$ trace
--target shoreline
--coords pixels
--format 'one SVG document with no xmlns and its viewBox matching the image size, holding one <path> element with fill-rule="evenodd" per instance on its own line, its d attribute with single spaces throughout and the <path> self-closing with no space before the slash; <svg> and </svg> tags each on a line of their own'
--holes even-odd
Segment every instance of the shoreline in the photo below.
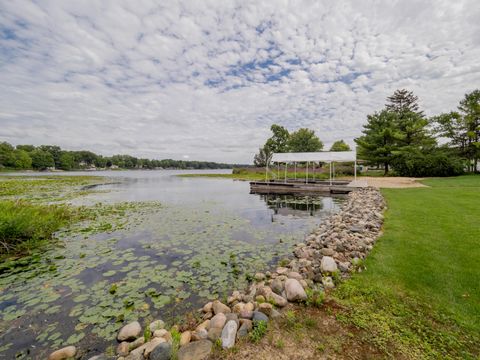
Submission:
<svg viewBox="0 0 480 360">
<path fill-rule="evenodd" d="M 205 357 L 189 357 L 189 354 L 202 354 L 208 356 L 214 347 L 228 349 L 234 346 L 237 339 L 245 338 L 262 327 L 261 323 L 281 317 L 279 310 L 291 303 L 307 303 L 321 299 L 340 279 L 347 278 L 352 271 L 361 270 L 362 261 L 367 255 L 382 232 L 383 217 L 382 213 L 385 208 L 385 202 L 380 192 L 372 187 L 351 192 L 339 212 L 331 216 L 301 242 L 296 245 L 293 251 L 294 258 L 287 264 L 282 264 L 273 271 L 255 274 L 254 281 L 247 289 L 233 291 L 223 304 L 220 300 L 206 303 L 199 311 L 200 316 L 195 325 L 182 329 L 179 325 L 175 325 L 168 331 L 164 329 L 165 323 L 161 320 L 157 320 L 143 327 L 136 321 L 125 325 L 118 333 L 117 360 L 158 359 L 170 359 L 173 353 L 180 359 L 201 359 Z M 71 346 L 53 352 L 49 359 L 54 360 L 67 358 L 62 356 L 76 354 L 78 349 Z M 92 360 L 104 359 L 102 354 L 88 358 Z"/>
</svg>

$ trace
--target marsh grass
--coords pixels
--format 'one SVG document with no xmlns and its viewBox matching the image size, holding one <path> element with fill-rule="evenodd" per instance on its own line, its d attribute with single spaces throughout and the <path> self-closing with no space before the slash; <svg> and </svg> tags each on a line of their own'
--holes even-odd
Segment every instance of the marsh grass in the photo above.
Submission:
<svg viewBox="0 0 480 360">
<path fill-rule="evenodd" d="M 73 220 L 80 218 L 79 212 L 65 205 L 44 205 L 32 204 L 25 201 L 0 201 L 0 256 L 10 253 L 19 253 L 28 252 L 46 241 L 51 240 L 55 232 L 59 230 Z"/>
</svg>

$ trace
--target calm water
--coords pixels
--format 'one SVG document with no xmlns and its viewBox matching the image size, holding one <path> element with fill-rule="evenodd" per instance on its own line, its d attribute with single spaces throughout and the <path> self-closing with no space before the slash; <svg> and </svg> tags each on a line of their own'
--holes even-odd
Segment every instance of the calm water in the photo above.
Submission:
<svg viewBox="0 0 480 360">
<path fill-rule="evenodd" d="M 236 287 L 244 286 L 255 271 L 266 270 L 280 259 L 290 255 L 292 245 L 298 242 L 327 216 L 338 209 L 342 199 L 327 197 L 262 196 L 249 194 L 249 182 L 210 178 L 182 178 L 174 175 L 195 171 L 166 171 L 129 171 L 60 173 L 59 176 L 80 175 L 96 175 L 108 177 L 107 184 L 94 187 L 97 192 L 73 200 L 74 204 L 92 206 L 96 203 L 117 204 L 125 202 L 142 203 L 134 209 L 122 208 L 113 219 L 105 215 L 105 220 L 92 228 L 86 224 L 72 232 L 59 235 L 61 241 L 59 245 L 0 270 L 0 358 L 43 358 L 53 348 L 69 344 L 75 344 L 86 351 L 86 358 L 103 351 L 111 344 L 116 332 L 123 322 L 139 318 L 144 324 L 155 317 L 172 322 L 208 300 L 228 293 Z M 111 223 L 122 226 L 110 228 Z"/>
</svg>

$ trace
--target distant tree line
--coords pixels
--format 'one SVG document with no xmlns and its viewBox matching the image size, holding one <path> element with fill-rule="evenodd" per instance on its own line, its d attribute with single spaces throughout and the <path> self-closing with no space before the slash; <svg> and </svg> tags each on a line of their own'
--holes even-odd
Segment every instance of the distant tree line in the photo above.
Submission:
<svg viewBox="0 0 480 360">
<path fill-rule="evenodd" d="M 358 158 L 365 160 L 370 164 L 382 166 L 386 175 L 392 167 L 396 174 L 404 176 L 447 176 L 458 175 L 466 171 L 471 172 L 478 172 L 478 163 L 480 156 L 480 91 L 476 90 L 465 95 L 458 107 L 458 111 L 454 111 L 429 118 L 419 109 L 418 98 L 410 91 L 403 89 L 395 91 L 393 95 L 387 98 L 387 102 L 384 109 L 367 116 L 367 122 L 362 130 L 363 135 L 355 140 L 358 146 Z M 442 138 L 444 144 L 438 145 Z"/>
<path fill-rule="evenodd" d="M 51 145 L 44 145 L 36 147 L 32 145 L 18 145 L 15 147 L 5 141 L 0 144 L 0 168 L 15 169 L 27 169 L 44 170 L 48 169 L 75 170 L 98 168 L 146 169 L 170 168 L 179 169 L 225 169 L 235 167 L 231 164 L 199 161 L 188 161 L 167 159 L 161 160 L 154 160 L 142 158 L 138 158 L 128 155 L 116 155 L 109 157 L 98 155 L 90 151 L 70 151 L 62 150 L 59 146 Z"/>
<path fill-rule="evenodd" d="M 273 153 L 298 152 L 317 152 L 322 150 L 324 146 L 323 142 L 316 136 L 314 130 L 306 128 L 301 128 L 296 131 L 291 133 L 285 128 L 274 123 L 271 127 L 272 135 L 260 149 L 258 153 L 254 155 L 254 166 L 265 166 Z M 350 151 L 349 145 L 342 140 L 338 140 L 331 147 L 330 151 Z"/>
</svg>

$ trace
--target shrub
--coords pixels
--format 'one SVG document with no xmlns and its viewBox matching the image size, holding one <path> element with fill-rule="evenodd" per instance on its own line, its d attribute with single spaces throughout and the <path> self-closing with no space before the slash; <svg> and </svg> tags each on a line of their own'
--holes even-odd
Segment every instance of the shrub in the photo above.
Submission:
<svg viewBox="0 0 480 360">
<path fill-rule="evenodd" d="M 255 321 L 254 323 L 254 327 L 249 336 L 250 336 L 251 341 L 255 343 L 259 342 L 265 335 L 267 331 L 268 327 L 268 325 L 266 321 Z"/>
<path fill-rule="evenodd" d="M 20 251 L 32 248 L 39 242 L 51 239 L 54 233 L 67 224 L 76 215 L 69 207 L 61 205 L 36 205 L 21 201 L 0 201 L 0 255 L 14 251 Z"/>
<path fill-rule="evenodd" d="M 422 152 L 419 150 L 412 150 L 407 152 L 403 152 L 395 157 L 392 163 L 392 165 L 397 175 L 403 176 L 420 177 L 435 177 L 454 176 L 461 175 L 464 171 L 464 164 L 463 160 L 448 152 L 441 149 L 433 149 L 427 152 Z"/>
</svg>

